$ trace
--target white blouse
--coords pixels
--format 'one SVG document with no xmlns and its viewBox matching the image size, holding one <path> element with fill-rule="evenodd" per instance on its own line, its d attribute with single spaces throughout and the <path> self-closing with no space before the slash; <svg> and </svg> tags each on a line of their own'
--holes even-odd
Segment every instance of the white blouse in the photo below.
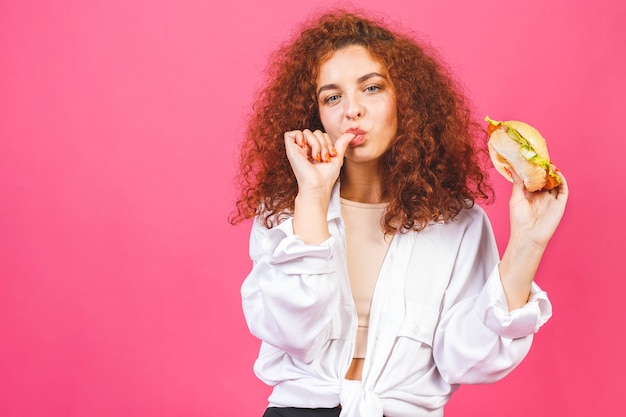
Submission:
<svg viewBox="0 0 626 417">
<path fill-rule="evenodd" d="M 476 206 L 461 212 L 454 221 L 434 223 L 419 232 L 411 231 L 394 236 L 378 276 L 371 307 L 366 357 L 361 381 L 344 379 L 353 357 L 357 327 L 357 313 L 351 292 L 346 263 L 344 226 L 340 210 L 338 183 L 331 197 L 328 220 L 331 237 L 320 245 L 305 244 L 293 231 L 291 218 L 269 230 L 255 220 L 251 233 L 250 252 L 254 267 L 242 285 L 243 310 L 251 333 L 262 341 L 259 356 L 254 366 L 255 373 L 265 383 L 273 386 L 268 405 L 279 407 L 334 407 L 341 403 L 341 417 L 403 417 L 442 416 L 444 405 L 460 383 L 489 383 L 504 377 L 520 363 L 530 348 L 533 334 L 551 317 L 551 305 L 545 293 L 533 282 L 529 303 L 509 313 L 498 270 L 499 257 L 490 224 L 483 210 Z"/>
</svg>

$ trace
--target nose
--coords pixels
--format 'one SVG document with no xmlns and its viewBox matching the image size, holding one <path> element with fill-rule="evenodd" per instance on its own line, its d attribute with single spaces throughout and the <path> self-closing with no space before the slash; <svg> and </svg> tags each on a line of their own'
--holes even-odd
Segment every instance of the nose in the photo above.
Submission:
<svg viewBox="0 0 626 417">
<path fill-rule="evenodd" d="M 351 96 L 344 99 L 345 106 L 346 106 L 345 110 L 346 118 L 352 120 L 360 118 L 364 115 L 364 108 L 357 96 Z"/>
</svg>

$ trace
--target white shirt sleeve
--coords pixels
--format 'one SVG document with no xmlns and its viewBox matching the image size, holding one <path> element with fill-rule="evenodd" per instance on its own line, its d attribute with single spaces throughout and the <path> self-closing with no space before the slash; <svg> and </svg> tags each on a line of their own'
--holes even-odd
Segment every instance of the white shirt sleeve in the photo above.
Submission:
<svg viewBox="0 0 626 417">
<path fill-rule="evenodd" d="M 497 266 L 490 276 L 483 290 L 477 299 L 475 308 L 477 313 L 487 327 L 495 333 L 508 338 L 520 338 L 537 332 L 542 325 L 546 323 L 552 314 L 552 308 L 546 293 L 533 281 L 531 288 L 531 292 L 528 302 L 522 307 L 509 311 L 505 293 L 502 286 L 498 268 Z"/>
<path fill-rule="evenodd" d="M 444 379 L 450 384 L 471 383 L 489 383 L 500 379 L 512 371 L 523 359 L 529 351 L 534 333 L 551 317 L 552 309 L 546 294 L 533 282 L 530 300 L 523 306 L 509 312 L 498 269 L 499 257 L 490 224 L 486 216 L 480 221 L 473 221 L 465 233 L 457 255 L 453 275 L 444 300 L 440 322 L 436 331 L 433 352 L 436 363 Z"/>
<path fill-rule="evenodd" d="M 244 282 L 241 290 L 244 315 L 251 333 L 263 341 L 288 353 L 295 359 L 308 363 L 320 352 L 328 339 L 331 319 L 339 305 L 339 292 L 335 276 L 336 265 L 332 262 L 335 238 L 331 237 L 319 245 L 305 244 L 293 231 L 291 217 L 274 228 L 268 230 L 256 219 L 251 232 L 250 247 L 250 255 L 253 262 L 252 270 Z"/>
</svg>

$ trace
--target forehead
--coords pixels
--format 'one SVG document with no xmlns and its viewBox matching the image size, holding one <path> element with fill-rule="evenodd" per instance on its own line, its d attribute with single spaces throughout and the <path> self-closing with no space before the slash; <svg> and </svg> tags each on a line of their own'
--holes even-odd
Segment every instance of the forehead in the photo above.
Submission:
<svg viewBox="0 0 626 417">
<path fill-rule="evenodd" d="M 381 73 L 386 75 L 386 71 L 383 64 L 370 53 L 368 49 L 360 45 L 349 45 L 333 52 L 324 60 L 320 64 L 317 81 L 318 86 L 330 82 L 336 82 L 342 80 L 349 80 L 353 78 L 358 78 L 365 74 L 373 72 Z"/>
</svg>

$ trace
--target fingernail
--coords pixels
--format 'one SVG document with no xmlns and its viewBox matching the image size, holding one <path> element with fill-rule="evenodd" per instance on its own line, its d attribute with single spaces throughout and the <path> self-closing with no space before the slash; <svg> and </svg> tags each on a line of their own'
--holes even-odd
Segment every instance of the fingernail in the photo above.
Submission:
<svg viewBox="0 0 626 417">
<path fill-rule="evenodd" d="M 318 152 L 315 157 L 316 161 L 321 163 L 321 154 L 322 153 Z"/>
<path fill-rule="evenodd" d="M 331 147 L 330 151 L 330 155 L 333 156 L 333 157 L 338 155 L 338 153 L 335 147 Z"/>
</svg>

